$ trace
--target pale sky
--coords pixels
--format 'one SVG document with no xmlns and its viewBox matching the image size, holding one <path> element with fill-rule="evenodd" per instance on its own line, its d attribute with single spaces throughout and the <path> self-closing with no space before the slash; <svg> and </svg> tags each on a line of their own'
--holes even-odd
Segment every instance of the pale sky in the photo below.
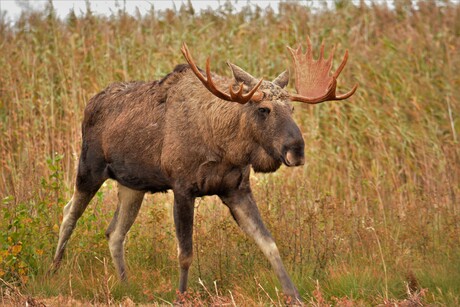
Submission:
<svg viewBox="0 0 460 307">
<path fill-rule="evenodd" d="M 130 14 L 135 14 L 137 7 L 141 14 L 149 12 L 152 4 L 156 10 L 162 10 L 175 8 L 179 9 L 183 3 L 187 3 L 187 0 L 90 0 L 90 6 L 93 13 L 104 15 L 109 15 L 113 12 L 117 12 L 121 8 L 126 5 L 126 11 Z M 14 21 L 20 16 L 22 10 L 27 7 L 37 10 L 42 10 L 49 0 L 0 0 L 0 11 L 7 11 L 7 20 Z M 72 7 L 77 15 L 83 14 L 86 10 L 86 1 L 82 0 L 53 0 L 53 5 L 59 18 L 65 18 L 68 14 Z M 247 5 L 256 6 L 263 8 L 271 7 L 277 13 L 280 0 L 230 0 L 233 6 L 238 10 Z M 209 8 L 214 10 L 225 3 L 227 0 L 191 0 L 194 9 L 198 12 Z M 335 0 L 296 0 L 302 4 L 314 8 L 318 8 L 323 7 L 325 3 L 330 8 L 334 6 Z M 381 0 L 365 0 L 366 3 L 387 3 L 391 8 L 393 5 L 393 1 Z M 351 0 L 355 3 L 359 3 L 360 0 Z M 450 0 L 457 3 L 459 0 Z M 286 2 L 291 0 L 283 0 Z"/>
<path fill-rule="evenodd" d="M 134 14 L 137 7 L 141 14 L 149 11 L 153 3 L 155 10 L 162 10 L 176 7 L 178 10 L 182 4 L 188 2 L 185 0 L 133 0 L 120 1 L 112 0 L 110 1 L 100 0 L 90 1 L 91 10 L 96 14 L 109 15 L 126 5 L 127 13 Z M 14 20 L 18 18 L 23 8 L 29 6 L 34 9 L 43 9 L 48 1 L 44 0 L 27 1 L 21 0 L 0 0 L 0 10 L 7 12 L 7 18 Z M 54 0 L 53 5 L 59 17 L 66 17 L 70 10 L 74 8 L 76 14 L 86 11 L 86 5 L 85 1 L 69 0 Z M 232 0 L 233 7 L 240 9 L 248 3 L 252 5 L 257 5 L 263 8 L 270 6 L 277 11 L 279 0 L 251 0 L 253 1 L 241 0 L 238 1 Z M 214 0 L 208 1 L 200 0 L 191 0 L 193 7 L 198 11 L 209 8 L 216 9 L 226 1 Z M 299 2 L 311 5 L 315 1 L 308 1 L 304 0 Z"/>
</svg>

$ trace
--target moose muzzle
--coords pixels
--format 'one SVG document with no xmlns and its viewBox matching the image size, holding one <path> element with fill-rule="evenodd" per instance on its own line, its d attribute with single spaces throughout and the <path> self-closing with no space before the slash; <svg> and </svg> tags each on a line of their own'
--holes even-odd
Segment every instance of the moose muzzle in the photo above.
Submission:
<svg viewBox="0 0 460 307">
<path fill-rule="evenodd" d="M 304 165 L 305 161 L 304 151 L 305 143 L 303 139 L 302 134 L 298 126 L 292 121 L 284 126 L 286 130 L 283 130 L 288 133 L 284 139 L 284 143 L 281 150 L 282 159 L 281 159 L 284 164 L 289 167 Z"/>
<path fill-rule="evenodd" d="M 304 165 L 305 162 L 304 149 L 305 144 L 300 131 L 296 125 L 293 125 L 291 130 L 289 134 L 290 134 L 289 141 L 283 146 L 282 151 L 282 161 L 286 166 L 290 167 Z"/>
<path fill-rule="evenodd" d="M 298 151 L 294 150 L 291 150 L 287 151 L 284 157 L 284 161 L 286 165 L 290 167 L 293 166 L 297 166 L 304 165 L 305 160 L 304 157 L 303 152 L 303 148 L 302 150 L 302 154 L 299 154 Z"/>
<path fill-rule="evenodd" d="M 304 152 L 304 147 L 305 146 L 302 145 L 298 146 L 294 146 L 289 148 L 285 148 L 285 150 L 283 150 L 283 162 L 286 166 L 290 167 L 304 165 L 305 161 Z"/>
</svg>

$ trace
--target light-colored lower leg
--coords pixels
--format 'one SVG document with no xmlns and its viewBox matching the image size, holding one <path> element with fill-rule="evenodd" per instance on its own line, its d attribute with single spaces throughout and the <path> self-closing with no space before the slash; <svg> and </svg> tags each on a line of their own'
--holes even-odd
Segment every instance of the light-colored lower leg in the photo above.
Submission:
<svg viewBox="0 0 460 307">
<path fill-rule="evenodd" d="M 242 230 L 249 236 L 253 238 L 271 264 L 275 272 L 281 283 L 284 293 L 296 300 L 301 299 L 296 288 L 292 282 L 283 264 L 276 244 L 270 233 L 265 226 L 260 216 L 260 214 L 251 194 L 249 193 L 232 199 L 232 198 L 223 199 L 224 203 L 229 207 L 233 216 Z"/>
<path fill-rule="evenodd" d="M 185 292 L 187 288 L 188 278 L 188 272 L 193 260 L 193 253 L 191 249 L 190 249 L 186 251 L 181 250 L 180 245 L 178 248 L 178 256 L 180 268 L 180 273 L 179 290 L 181 293 Z"/>
<path fill-rule="evenodd" d="M 94 195 L 94 193 L 85 192 L 81 192 L 75 189 L 74 195 L 64 208 L 63 213 L 63 220 L 61 226 L 60 225 L 59 239 L 53 263 L 53 270 L 56 270 L 59 266 L 63 256 L 66 245 L 73 231 L 78 220 L 81 216 L 85 210 L 88 204 Z"/>
<path fill-rule="evenodd" d="M 126 235 L 134 222 L 137 216 L 145 193 L 130 189 L 118 183 L 118 207 L 113 219 L 106 232 L 106 235 L 109 241 L 109 248 L 115 266 L 121 280 L 127 280 L 126 268 L 125 264 L 123 247 Z"/>
</svg>

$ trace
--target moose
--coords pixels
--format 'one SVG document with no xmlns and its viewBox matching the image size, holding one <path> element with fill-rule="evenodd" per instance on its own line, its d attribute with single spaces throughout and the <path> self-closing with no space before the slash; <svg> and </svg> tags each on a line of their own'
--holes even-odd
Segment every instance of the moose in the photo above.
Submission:
<svg viewBox="0 0 460 307">
<path fill-rule="evenodd" d="M 178 244 L 178 257 L 180 270 L 179 289 L 181 293 L 186 292 L 189 268 L 192 262 L 192 241 L 195 198 L 207 195 L 217 195 L 226 206 L 241 229 L 252 238 L 268 259 L 282 286 L 284 294 L 297 301 L 300 297 L 283 264 L 276 244 L 263 222 L 250 187 L 250 171 L 267 173 L 274 172 L 283 164 L 289 167 L 301 166 L 305 163 L 303 137 L 292 117 L 292 101 L 314 104 L 326 101 L 347 99 L 355 93 L 357 84 L 347 94 L 336 95 L 337 78 L 348 60 L 348 50 L 336 71 L 331 76 L 333 50 L 328 58 L 324 58 L 324 44 L 321 45 L 319 59 L 314 59 L 310 39 L 307 37 L 307 51 L 303 54 L 301 45 L 296 49 L 289 48 L 294 64 L 296 94 L 291 94 L 285 89 L 289 81 L 289 70 L 284 71 L 271 82 L 257 79 L 236 65 L 228 63 L 234 78 L 227 78 L 211 73 L 209 56 L 204 71 L 197 67 L 186 44 L 180 48 L 188 64 L 181 64 L 160 80 L 148 82 L 125 82 L 113 83 L 90 99 L 85 109 L 82 127 L 82 145 L 73 197 L 64 208 L 58 243 L 52 266 L 53 271 L 57 270 L 62 260 L 65 248 L 78 220 L 102 184 L 109 178 L 118 182 L 118 205 L 106 233 L 113 262 L 120 279 L 125 282 L 127 278 L 123 247 L 126 235 L 137 217 L 145 193 L 173 191 L 174 199 L 173 214 Z"/>
</svg>

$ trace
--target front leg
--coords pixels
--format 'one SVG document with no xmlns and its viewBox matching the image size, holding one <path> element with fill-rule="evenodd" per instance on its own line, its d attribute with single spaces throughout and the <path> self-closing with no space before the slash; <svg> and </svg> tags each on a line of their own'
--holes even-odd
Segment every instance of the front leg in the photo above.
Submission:
<svg viewBox="0 0 460 307">
<path fill-rule="evenodd" d="M 192 239 L 193 231 L 194 209 L 194 204 L 195 198 L 182 192 L 174 191 L 174 219 L 176 231 L 176 235 L 178 242 L 178 254 L 180 269 L 179 291 L 182 293 L 186 291 L 187 287 L 188 274 L 189 268 L 192 262 L 193 254 L 193 237 Z"/>
<path fill-rule="evenodd" d="M 299 302 L 300 298 L 298 291 L 292 282 L 284 266 L 280 257 L 279 251 L 274 240 L 262 221 L 259 211 L 249 187 L 244 187 L 226 194 L 225 196 L 219 196 L 225 205 L 229 208 L 232 215 L 242 230 L 248 235 L 254 239 L 256 243 L 268 259 L 281 283 L 284 294 Z"/>
</svg>

